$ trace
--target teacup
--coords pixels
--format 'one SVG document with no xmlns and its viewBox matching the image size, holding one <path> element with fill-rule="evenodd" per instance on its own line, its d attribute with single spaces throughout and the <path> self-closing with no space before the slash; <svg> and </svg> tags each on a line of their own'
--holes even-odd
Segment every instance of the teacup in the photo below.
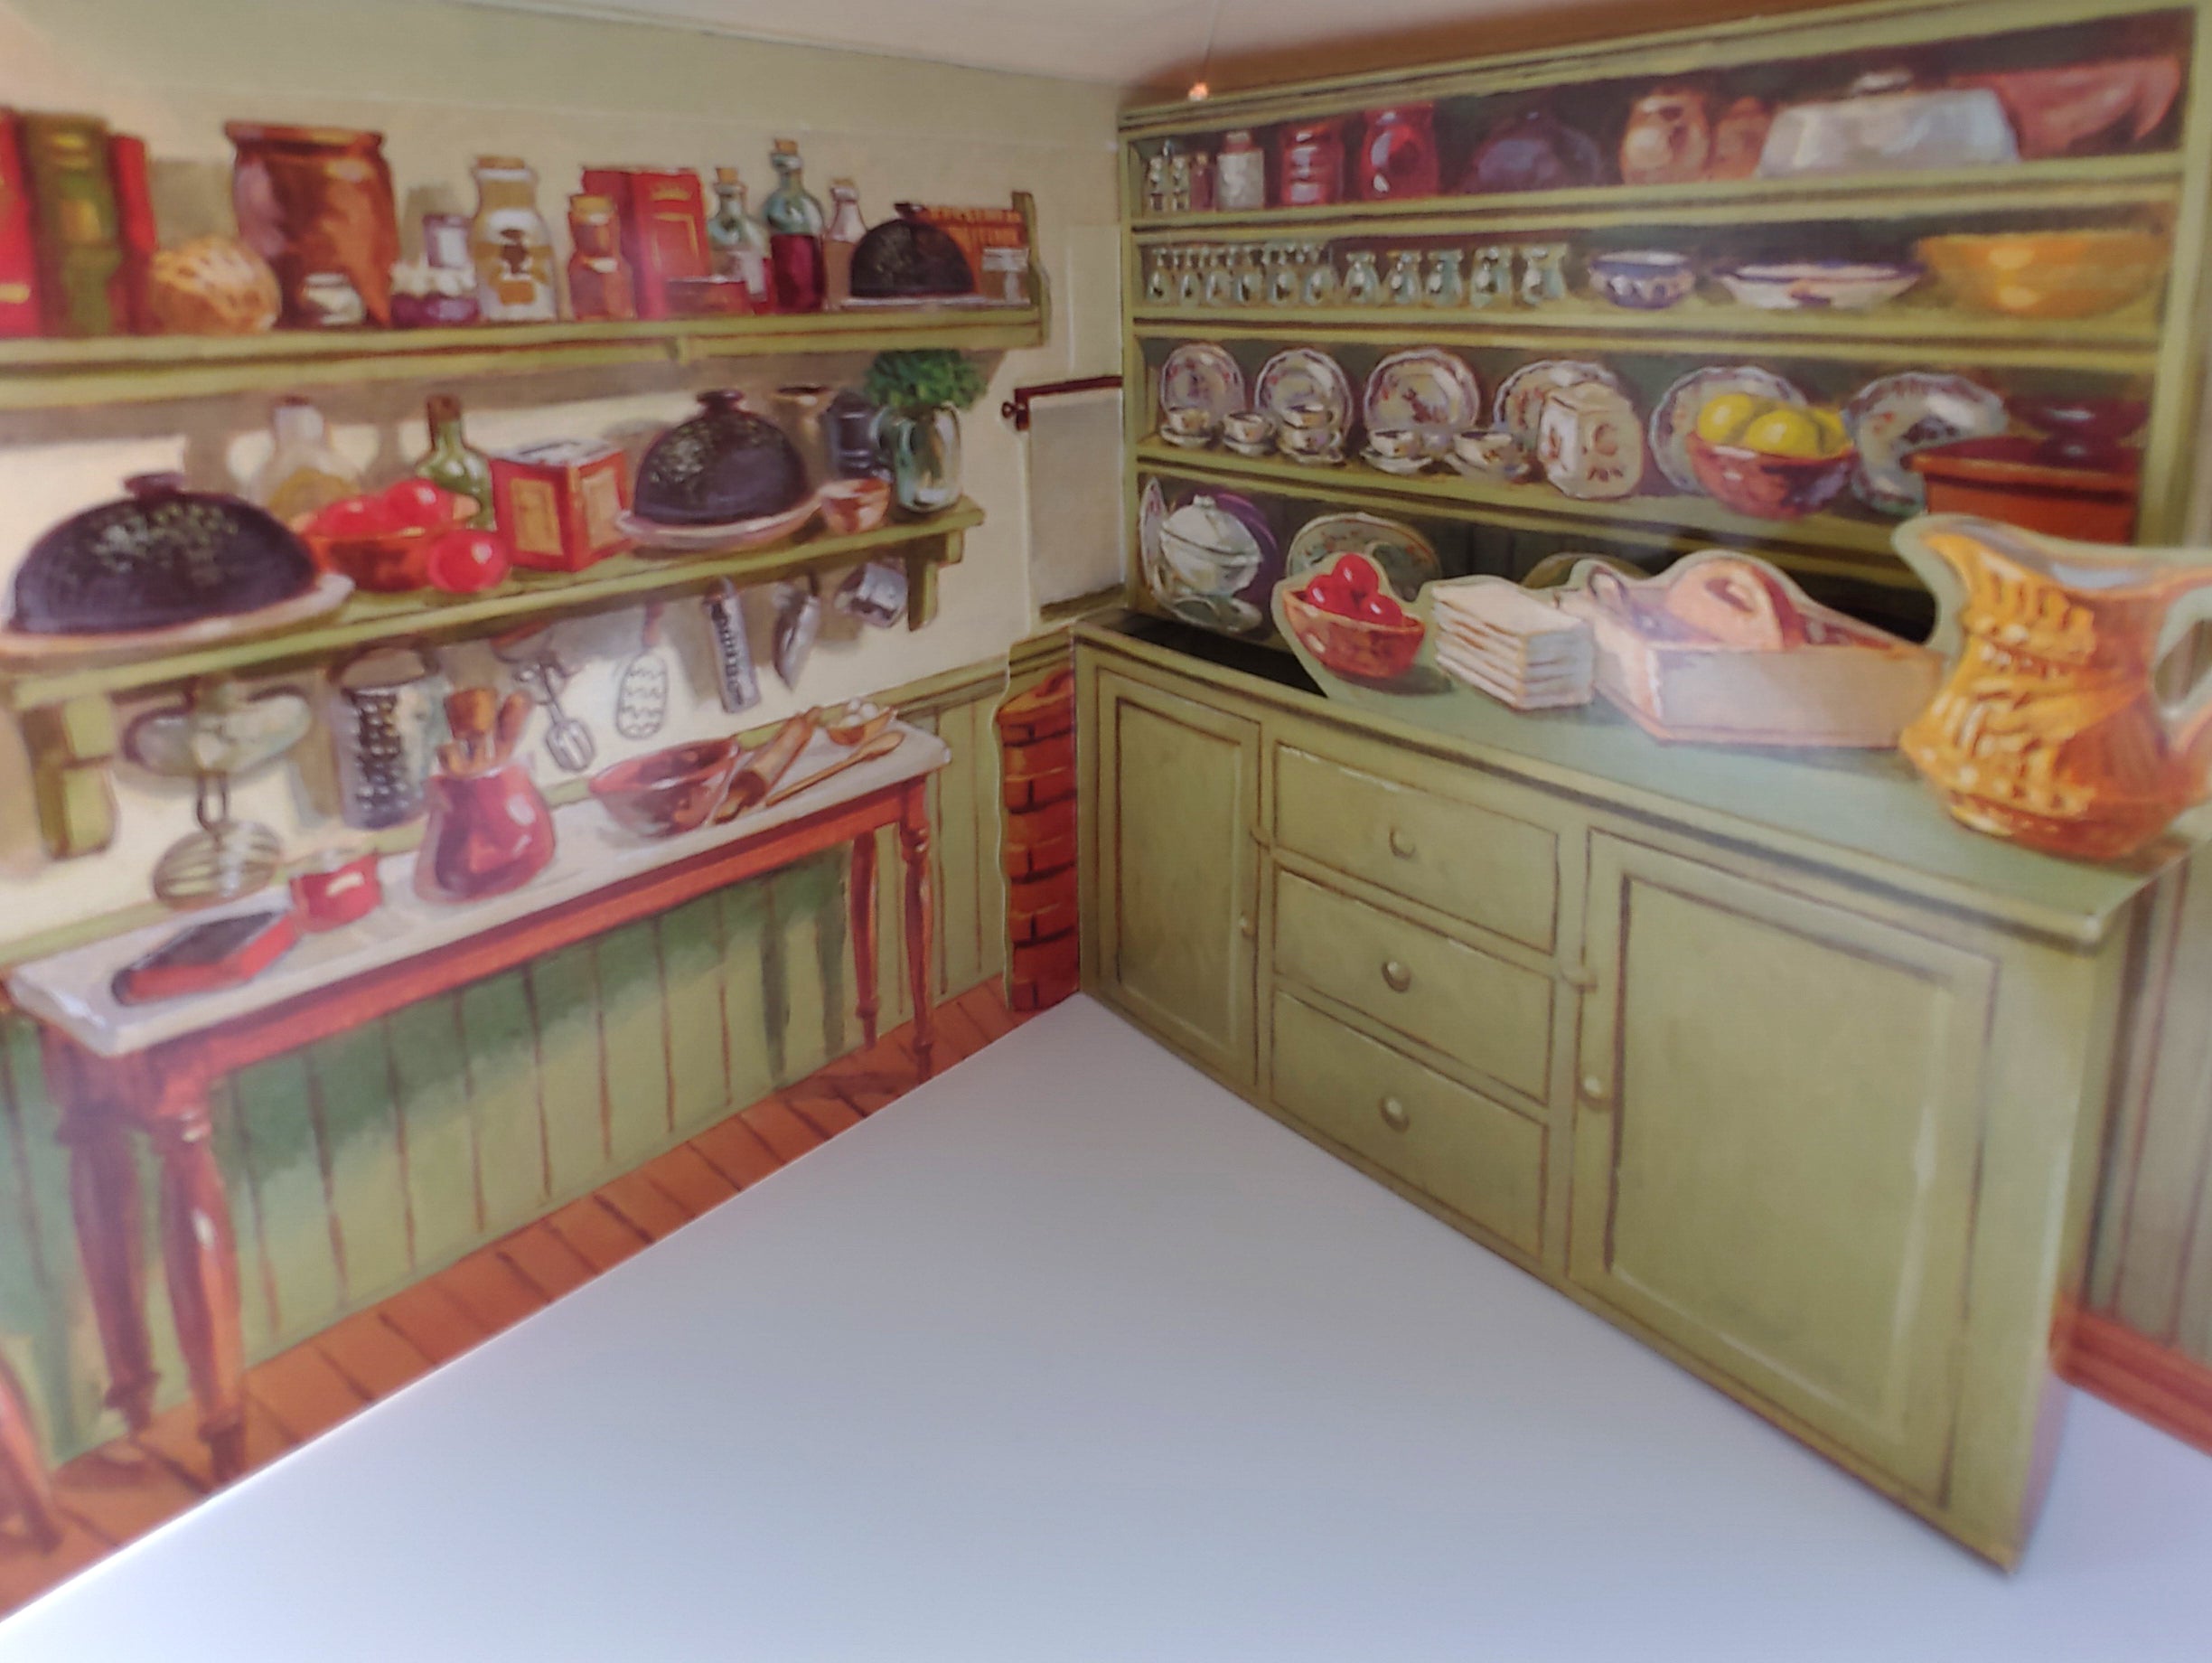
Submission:
<svg viewBox="0 0 2212 1663">
<path fill-rule="evenodd" d="M 1181 406 L 1166 409 L 1162 413 L 1161 425 L 1164 431 L 1184 437 L 1209 437 L 1215 430 L 1216 419 L 1212 411 L 1202 407 Z"/>
<path fill-rule="evenodd" d="M 1224 426 L 1225 437 L 1233 443 L 1251 446 L 1264 446 L 1272 436 L 1275 427 L 1272 418 L 1265 412 L 1249 409 L 1237 411 L 1227 418 Z"/>
<path fill-rule="evenodd" d="M 1288 454 L 1297 456 L 1317 457 L 1335 453 L 1341 446 L 1341 437 L 1331 427 L 1308 428 L 1287 426 L 1278 434 L 1278 444 Z"/>
<path fill-rule="evenodd" d="M 1420 429 L 1410 427 L 1382 427 L 1370 429 L 1368 436 L 1369 446 L 1375 455 L 1391 459 L 1410 459 L 1425 455 L 1425 437 Z"/>
<path fill-rule="evenodd" d="M 1505 429 L 1461 433 L 1453 441 L 1452 451 L 1458 466 L 1467 471 L 1507 482 L 1520 481 L 1533 472 L 1532 460 L 1514 435 Z"/>
<path fill-rule="evenodd" d="M 1318 399 L 1291 401 L 1283 408 L 1280 419 L 1286 431 L 1310 432 L 1327 432 L 1334 425 L 1329 406 Z"/>
</svg>

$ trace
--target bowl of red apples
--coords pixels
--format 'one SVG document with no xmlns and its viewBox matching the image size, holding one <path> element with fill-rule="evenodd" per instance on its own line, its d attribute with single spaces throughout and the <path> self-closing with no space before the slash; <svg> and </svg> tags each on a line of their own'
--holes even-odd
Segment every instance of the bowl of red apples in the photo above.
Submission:
<svg viewBox="0 0 2212 1663">
<path fill-rule="evenodd" d="M 341 499 L 294 524 L 323 568 L 349 577 L 361 590 L 390 593 L 435 587 L 455 594 L 493 587 L 506 577 L 509 562 L 505 545 L 495 532 L 471 526 L 482 505 L 473 497 L 452 493 L 426 480 L 410 476 L 380 492 Z"/>
<path fill-rule="evenodd" d="M 1354 681 L 1387 681 L 1403 675 L 1414 663 L 1425 634 L 1422 621 L 1410 614 L 1392 593 L 1375 562 L 1361 552 L 1341 554 L 1328 568 L 1282 592 L 1282 615 L 1298 640 L 1331 672 Z"/>
</svg>

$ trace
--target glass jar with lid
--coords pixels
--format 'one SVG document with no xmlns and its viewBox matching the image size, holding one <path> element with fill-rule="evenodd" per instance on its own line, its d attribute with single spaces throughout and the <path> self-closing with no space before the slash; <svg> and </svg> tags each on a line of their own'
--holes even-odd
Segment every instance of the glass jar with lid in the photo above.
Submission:
<svg viewBox="0 0 2212 1663">
<path fill-rule="evenodd" d="M 554 249 L 549 227 L 537 206 L 537 174 L 520 158 L 480 155 L 472 170 L 479 193 L 478 208 L 470 228 L 470 252 L 476 272 L 479 315 L 488 322 L 544 322 L 558 318 Z"/>
</svg>

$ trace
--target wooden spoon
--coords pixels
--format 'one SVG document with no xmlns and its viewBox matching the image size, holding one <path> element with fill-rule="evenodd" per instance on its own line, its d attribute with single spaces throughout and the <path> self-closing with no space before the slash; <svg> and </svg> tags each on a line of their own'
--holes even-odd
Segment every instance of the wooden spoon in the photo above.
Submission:
<svg viewBox="0 0 2212 1663">
<path fill-rule="evenodd" d="M 856 765 L 888 755 L 898 747 L 905 736 L 901 730 L 890 729 L 877 736 L 827 766 L 806 777 L 782 785 L 763 799 L 760 806 L 765 810 Z"/>
</svg>

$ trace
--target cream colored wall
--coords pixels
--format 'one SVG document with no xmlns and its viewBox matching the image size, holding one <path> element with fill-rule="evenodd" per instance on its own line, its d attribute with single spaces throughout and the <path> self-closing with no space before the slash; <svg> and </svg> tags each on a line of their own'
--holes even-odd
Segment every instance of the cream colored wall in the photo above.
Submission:
<svg viewBox="0 0 2212 1663">
<path fill-rule="evenodd" d="M 761 200 L 772 138 L 797 137 L 818 196 L 833 176 L 852 175 L 869 219 L 886 218 L 895 199 L 1002 204 L 1016 189 L 1035 193 L 1054 310 L 1046 345 L 990 361 L 991 390 L 965 418 L 965 485 L 990 516 L 943 580 L 942 616 L 925 631 L 860 631 L 832 619 L 795 692 L 768 672 L 765 632 L 756 634 L 764 700 L 746 722 L 914 680 L 1000 653 L 1030 628 L 1021 444 L 996 412 L 1012 385 L 1111 371 L 1116 363 L 1114 94 L 1101 87 L 655 28 L 398 0 L 339 5 L 289 0 L 0 0 L 0 104 L 94 112 L 149 141 L 164 240 L 230 227 L 224 120 L 241 117 L 366 127 L 384 132 L 410 254 L 422 211 L 473 205 L 467 164 L 480 152 L 520 154 L 539 171 L 541 207 L 557 224 L 582 165 L 614 163 L 739 166 Z M 126 474 L 181 465 L 201 486 L 247 477 L 263 452 L 267 399 L 253 397 L 0 418 L 0 578 L 57 518 L 114 495 Z M 643 438 L 689 410 L 699 387 L 739 384 L 763 407 L 777 384 L 858 381 L 867 355 L 440 383 L 463 397 L 472 439 L 487 449 L 565 434 Z M 184 794 L 122 767 L 117 844 L 101 856 L 50 863 L 38 852 L 18 736 L 5 724 L 0 746 L 0 944 L 145 900 L 152 860 L 192 823 Z M 590 662 L 566 701 L 594 726 L 602 761 L 731 725 L 714 698 L 705 634 L 695 606 L 672 606 L 669 630 L 696 697 L 648 744 L 624 746 L 608 725 L 614 676 L 639 634 L 635 613 L 563 628 L 564 653 Z M 309 391 L 376 481 L 396 475 L 422 446 L 421 385 Z M 240 788 L 239 811 L 277 827 L 295 850 L 334 830 L 294 767 L 278 764 Z M 446 662 L 462 677 L 490 673 L 481 650 L 461 649 Z M 558 777 L 540 752 L 539 778 Z"/>
</svg>

